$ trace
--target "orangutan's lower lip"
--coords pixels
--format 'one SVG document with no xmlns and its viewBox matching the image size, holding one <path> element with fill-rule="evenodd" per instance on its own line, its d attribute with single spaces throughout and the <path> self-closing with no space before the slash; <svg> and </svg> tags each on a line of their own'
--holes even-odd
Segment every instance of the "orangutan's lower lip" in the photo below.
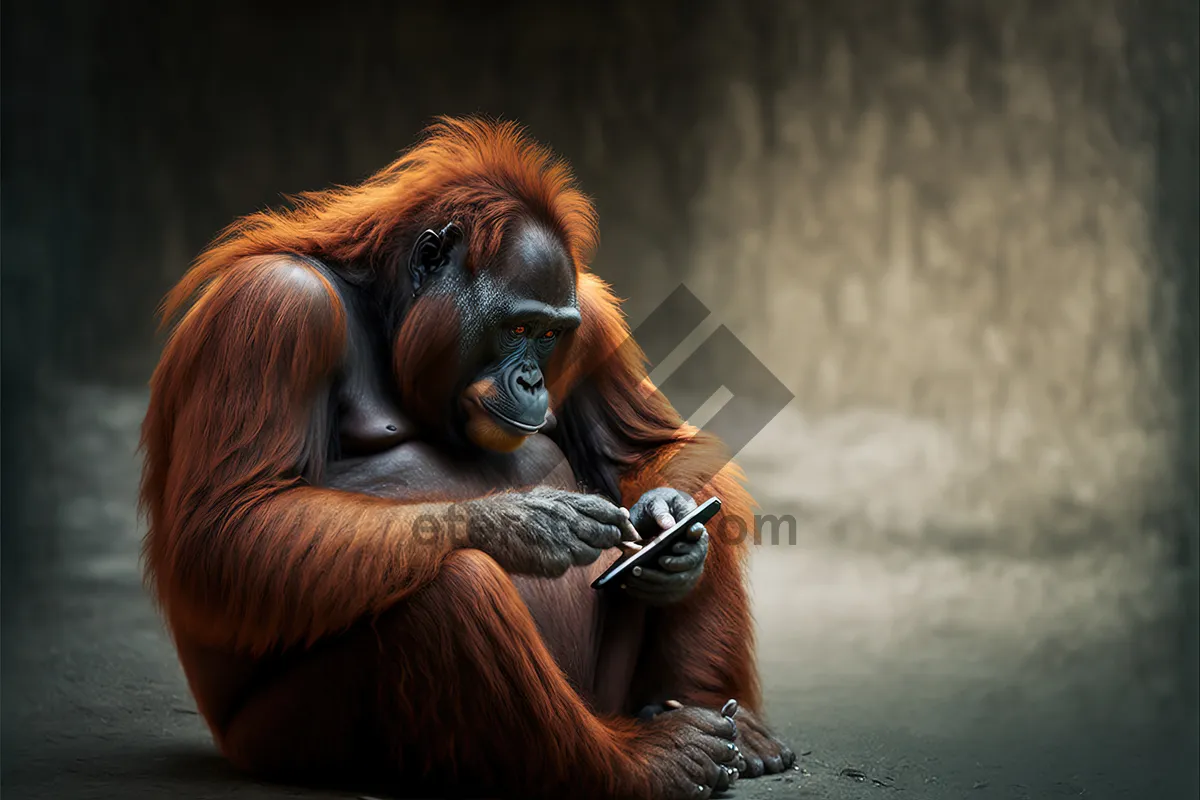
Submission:
<svg viewBox="0 0 1200 800">
<path fill-rule="evenodd" d="M 532 435 L 537 433 L 545 427 L 545 420 L 540 424 L 535 426 L 513 420 L 505 415 L 483 405 L 484 410 L 497 422 L 512 429 L 517 433 L 521 435 Z"/>
</svg>

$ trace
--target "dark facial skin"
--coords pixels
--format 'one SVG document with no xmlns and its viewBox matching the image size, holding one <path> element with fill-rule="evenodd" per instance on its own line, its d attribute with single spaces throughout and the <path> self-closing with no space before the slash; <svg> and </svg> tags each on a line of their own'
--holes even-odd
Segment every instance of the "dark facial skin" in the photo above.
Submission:
<svg viewBox="0 0 1200 800">
<path fill-rule="evenodd" d="M 429 235 L 419 241 L 413 253 L 431 265 L 440 264 L 417 279 L 422 291 L 453 293 L 463 325 L 460 343 L 460 363 L 463 367 L 459 404 L 462 430 L 468 440 L 489 451 L 510 452 L 521 446 L 528 437 L 547 429 L 553 423 L 544 371 L 562 336 L 580 325 L 580 315 L 576 296 L 574 267 L 562 243 L 544 224 L 525 220 L 515 226 L 498 263 L 471 273 L 461 264 L 467 248 L 452 235 L 445 238 L 450 244 L 447 252 L 439 252 Z"/>
</svg>

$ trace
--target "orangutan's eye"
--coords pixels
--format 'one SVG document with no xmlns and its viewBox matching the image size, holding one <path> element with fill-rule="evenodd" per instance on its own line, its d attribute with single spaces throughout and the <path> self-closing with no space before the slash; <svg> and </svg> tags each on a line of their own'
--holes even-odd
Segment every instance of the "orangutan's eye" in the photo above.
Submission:
<svg viewBox="0 0 1200 800">
<path fill-rule="evenodd" d="M 550 340 L 554 339 L 557 335 L 557 331 L 553 330 L 549 330 L 544 334 L 543 338 Z"/>
<path fill-rule="evenodd" d="M 512 328 L 511 332 L 515 335 L 521 336 L 526 333 L 526 327 L 523 325 L 519 325 Z"/>
</svg>

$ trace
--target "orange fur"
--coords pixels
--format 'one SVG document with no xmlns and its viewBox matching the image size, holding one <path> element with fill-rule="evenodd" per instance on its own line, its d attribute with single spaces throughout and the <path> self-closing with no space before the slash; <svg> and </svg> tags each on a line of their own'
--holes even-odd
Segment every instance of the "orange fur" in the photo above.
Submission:
<svg viewBox="0 0 1200 800">
<path fill-rule="evenodd" d="M 457 220 L 469 235 L 469 267 L 482 269 L 498 255 L 508 225 L 521 216 L 531 216 L 547 223 L 563 239 L 576 266 L 586 263 L 597 242 L 596 215 L 590 202 L 574 185 L 570 168 L 524 136 L 518 125 L 483 120 L 442 118 L 428 130 L 425 140 L 360 185 L 299 194 L 292 209 L 264 211 L 238 220 L 221 233 L 164 301 L 164 320 L 172 320 L 204 285 L 250 256 L 295 253 L 346 264 L 371 272 L 392 272 L 398 225 L 422 228 Z"/>
<path fill-rule="evenodd" d="M 144 546 L 146 574 L 174 636 L 196 702 L 226 755 L 249 770 L 289 778 L 373 769 L 419 782 L 476 783 L 526 796 L 654 796 L 656 759 L 671 758 L 670 729 L 595 711 L 556 664 L 512 581 L 491 558 L 445 538 L 412 540 L 423 515 L 443 515 L 457 496 L 450 486 L 436 503 L 377 497 L 323 488 L 330 390 L 345 350 L 348 311 L 327 278 L 294 255 L 314 257 L 392 282 L 404 234 L 452 217 L 467 231 L 472 269 L 489 267 L 511 222 L 522 216 L 543 219 L 562 237 L 576 266 L 583 324 L 563 341 L 547 378 L 557 412 L 571 423 L 572 398 L 594 393 L 604 435 L 617 444 L 620 500 L 629 505 L 645 490 L 669 484 L 701 499 L 716 492 L 730 514 L 752 523 L 750 498 L 714 441 L 683 425 L 672 407 L 651 385 L 614 296 L 584 265 L 595 242 L 595 213 L 562 165 L 507 124 L 442 119 L 422 143 L 362 185 L 303 195 L 292 210 L 257 213 L 234 224 L 199 259 L 164 302 L 164 317 L 177 322 L 154 374 L 142 439 L 146 459 L 140 498 L 150 523 Z M 654 627 L 621 710 L 656 696 L 715 706 L 732 696 L 754 709 L 759 701 L 744 571 L 744 545 L 713 537 L 704 578 L 684 603 L 647 612 Z M 429 297 L 408 307 L 396 339 L 394 367 L 406 408 L 419 421 L 431 420 L 448 397 L 449 368 L 433 381 L 411 382 L 423 365 L 450 364 L 458 317 Z"/>
</svg>

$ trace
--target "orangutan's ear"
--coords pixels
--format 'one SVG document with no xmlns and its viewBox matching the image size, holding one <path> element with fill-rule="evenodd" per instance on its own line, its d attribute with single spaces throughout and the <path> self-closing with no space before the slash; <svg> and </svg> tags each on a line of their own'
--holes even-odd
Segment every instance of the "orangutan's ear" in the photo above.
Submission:
<svg viewBox="0 0 1200 800">
<path fill-rule="evenodd" d="M 463 233 L 457 222 L 450 222 L 439 231 L 428 229 L 418 236 L 410 255 L 409 270 L 414 293 L 418 293 L 429 279 L 448 264 L 454 247 L 463 240 Z"/>
</svg>

